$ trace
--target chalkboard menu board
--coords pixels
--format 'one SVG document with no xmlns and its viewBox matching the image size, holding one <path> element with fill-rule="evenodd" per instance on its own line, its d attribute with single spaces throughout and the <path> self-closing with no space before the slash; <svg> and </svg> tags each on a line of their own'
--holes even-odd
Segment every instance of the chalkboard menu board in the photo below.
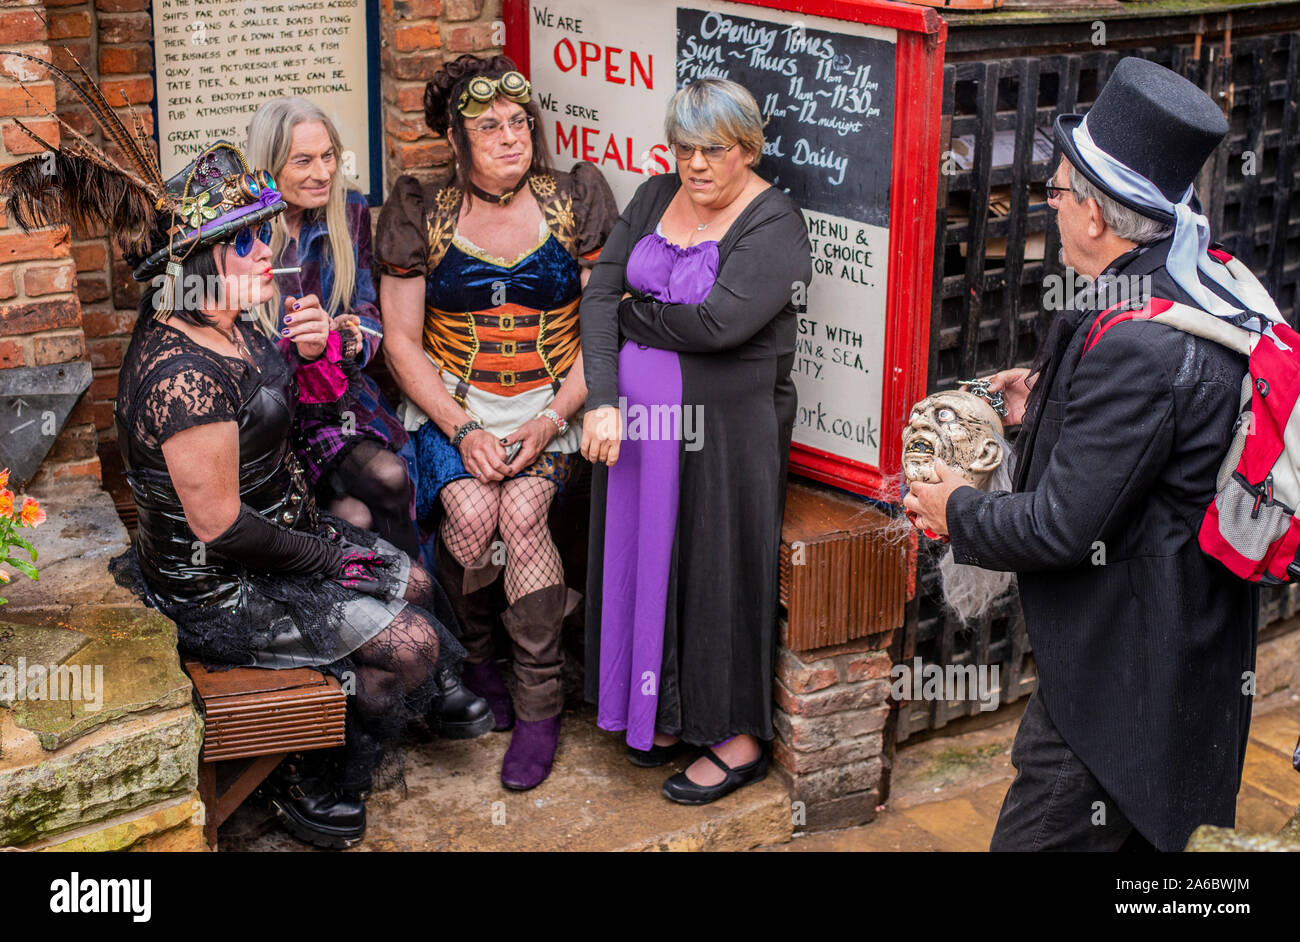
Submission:
<svg viewBox="0 0 1300 942">
<path fill-rule="evenodd" d="M 748 88 L 766 118 L 763 176 L 775 185 L 787 190 L 804 209 L 824 212 L 886 228 L 889 222 L 895 55 L 895 42 L 752 18 L 736 14 L 683 8 L 677 10 L 676 74 L 678 87 L 700 78 L 728 78 Z"/>
</svg>

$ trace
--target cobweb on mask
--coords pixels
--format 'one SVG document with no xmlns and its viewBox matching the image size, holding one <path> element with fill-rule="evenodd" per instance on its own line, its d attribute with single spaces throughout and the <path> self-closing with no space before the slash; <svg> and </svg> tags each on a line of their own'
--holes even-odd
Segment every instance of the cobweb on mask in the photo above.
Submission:
<svg viewBox="0 0 1300 942">
<path fill-rule="evenodd" d="M 956 563 L 952 547 L 948 546 L 938 563 L 941 587 L 946 605 L 957 617 L 963 627 L 984 617 L 993 608 L 994 604 L 1014 586 L 1016 580 L 1014 572 L 989 570 L 976 566 Z M 1003 460 L 990 476 L 985 491 L 1012 491 L 1015 457 L 1011 445 L 1002 436 L 996 436 L 1003 453 Z"/>
</svg>

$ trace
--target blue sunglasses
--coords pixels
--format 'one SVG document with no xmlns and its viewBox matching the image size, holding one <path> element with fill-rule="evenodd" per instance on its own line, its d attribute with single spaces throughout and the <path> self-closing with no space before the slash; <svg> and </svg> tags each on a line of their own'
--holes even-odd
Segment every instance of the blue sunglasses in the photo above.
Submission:
<svg viewBox="0 0 1300 942">
<path fill-rule="evenodd" d="M 255 233 L 251 226 L 244 227 L 235 235 L 234 246 L 236 253 L 239 257 L 246 257 L 253 251 L 255 239 L 269 245 L 272 237 L 272 227 L 270 221 L 264 221 Z"/>
</svg>

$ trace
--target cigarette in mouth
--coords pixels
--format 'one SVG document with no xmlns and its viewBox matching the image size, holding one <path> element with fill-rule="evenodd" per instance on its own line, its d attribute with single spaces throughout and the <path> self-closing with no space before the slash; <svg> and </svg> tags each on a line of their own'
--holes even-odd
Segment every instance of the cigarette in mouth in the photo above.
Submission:
<svg viewBox="0 0 1300 942">
<path fill-rule="evenodd" d="M 268 273 L 273 274 L 282 274 L 297 273 L 301 271 L 301 266 L 295 267 L 274 268 L 268 269 Z"/>
</svg>

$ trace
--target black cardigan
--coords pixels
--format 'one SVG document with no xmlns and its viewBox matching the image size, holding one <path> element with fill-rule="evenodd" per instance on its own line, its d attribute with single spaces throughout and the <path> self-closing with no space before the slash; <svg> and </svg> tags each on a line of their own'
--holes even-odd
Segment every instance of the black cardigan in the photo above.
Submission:
<svg viewBox="0 0 1300 942">
<path fill-rule="evenodd" d="M 602 251 L 583 294 L 580 314 L 588 409 L 618 404 L 617 364 L 621 338 L 676 352 L 701 353 L 729 350 L 744 358 L 791 354 L 795 348 L 797 325 L 793 318 L 772 316 L 793 306 L 792 298 L 799 294 L 797 283 L 807 286 L 812 276 L 806 222 L 798 206 L 788 195 L 773 186 L 761 193 L 741 212 L 719 243 L 719 272 L 713 289 L 702 304 L 666 304 L 651 300 L 619 300 L 630 289 L 625 276 L 627 260 L 636 242 L 652 231 L 681 184 L 678 173 L 656 175 L 641 185 L 623 212 Z"/>
</svg>

